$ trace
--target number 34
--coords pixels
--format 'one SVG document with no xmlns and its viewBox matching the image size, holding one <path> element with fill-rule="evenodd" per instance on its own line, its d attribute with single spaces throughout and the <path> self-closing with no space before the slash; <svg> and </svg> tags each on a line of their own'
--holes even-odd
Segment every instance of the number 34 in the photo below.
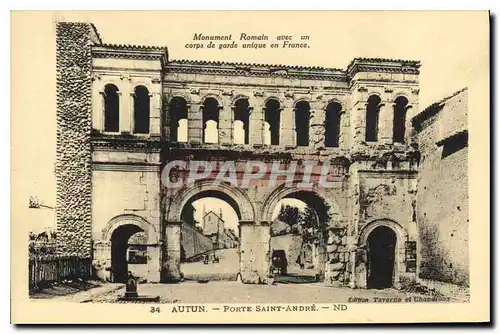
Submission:
<svg viewBox="0 0 500 334">
<path fill-rule="evenodd" d="M 161 312 L 160 307 L 151 307 L 150 309 L 150 313 L 159 313 Z"/>
</svg>

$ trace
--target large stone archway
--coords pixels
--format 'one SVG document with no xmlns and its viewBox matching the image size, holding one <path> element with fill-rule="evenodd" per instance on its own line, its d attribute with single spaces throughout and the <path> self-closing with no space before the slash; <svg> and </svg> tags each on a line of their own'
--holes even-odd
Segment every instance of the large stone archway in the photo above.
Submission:
<svg viewBox="0 0 500 334">
<path fill-rule="evenodd" d="M 112 218 L 105 226 L 101 232 L 100 241 L 97 241 L 94 246 L 94 266 L 97 276 L 104 280 L 116 282 L 124 282 L 127 272 L 126 255 L 128 239 L 137 232 L 144 232 L 147 238 L 147 242 L 146 246 L 147 252 L 147 273 L 145 278 L 151 282 L 160 282 L 160 258 L 159 235 L 155 227 L 142 217 L 130 214 L 124 214 Z"/>
<path fill-rule="evenodd" d="M 266 283 L 269 272 L 269 257 L 270 227 L 267 222 L 259 223 L 256 218 L 256 212 L 254 206 L 243 189 L 230 186 L 222 183 L 216 184 L 211 180 L 203 180 L 194 184 L 181 188 L 174 194 L 165 198 L 166 215 L 165 226 L 166 253 L 163 263 L 163 281 L 177 281 L 180 277 L 180 253 L 181 249 L 180 232 L 180 227 L 182 223 L 182 211 L 185 205 L 194 198 L 200 198 L 217 195 L 230 204 L 238 215 L 239 223 L 239 241 L 240 275 L 243 283 Z"/>
<path fill-rule="evenodd" d="M 216 184 L 211 180 L 202 180 L 191 185 L 180 188 L 173 196 L 167 197 L 165 201 L 166 209 L 166 221 L 180 221 L 183 208 L 190 199 L 200 193 L 209 192 L 219 192 L 232 199 L 239 206 L 234 210 L 240 214 L 239 221 L 244 221 L 255 222 L 255 211 L 252 203 L 244 191 L 240 188 L 233 187 L 223 183 Z"/>
<path fill-rule="evenodd" d="M 291 187 L 287 187 L 285 183 L 275 189 L 268 195 L 264 201 L 260 211 L 260 216 L 263 221 L 271 222 L 273 213 L 281 200 L 290 198 L 297 199 L 307 204 L 310 208 L 314 210 L 317 216 L 319 225 L 319 236 L 313 245 L 309 245 L 313 251 L 313 263 L 317 275 L 317 279 L 331 281 L 333 267 L 335 269 L 334 280 L 340 279 L 343 281 L 343 273 L 348 258 L 337 254 L 345 245 L 345 229 L 339 227 L 339 211 L 336 204 L 326 196 L 318 189 Z M 336 238 L 331 238 L 333 234 Z M 336 265 L 331 266 L 332 263 Z"/>
<path fill-rule="evenodd" d="M 271 221 L 273 212 L 279 201 L 283 199 L 294 195 L 299 193 L 304 194 L 308 194 L 323 203 L 326 209 L 326 214 L 332 221 L 338 216 L 339 210 L 336 204 L 325 196 L 315 189 L 302 188 L 294 187 L 290 187 L 283 183 L 271 192 L 265 199 L 261 208 L 260 213 L 260 219 L 263 221 Z"/>
</svg>

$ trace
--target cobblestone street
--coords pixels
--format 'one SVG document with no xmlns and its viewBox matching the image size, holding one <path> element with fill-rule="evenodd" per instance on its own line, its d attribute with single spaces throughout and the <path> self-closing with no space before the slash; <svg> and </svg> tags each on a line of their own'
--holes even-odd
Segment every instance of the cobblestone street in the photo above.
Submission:
<svg viewBox="0 0 500 334">
<path fill-rule="evenodd" d="M 402 302 L 407 297 L 431 298 L 431 296 L 414 293 L 408 293 L 392 289 L 375 290 L 355 289 L 326 286 L 320 283 L 295 284 L 257 285 L 242 284 L 238 282 L 215 281 L 207 283 L 187 282 L 176 284 L 139 284 L 138 289 L 139 296 L 160 297 L 160 303 L 337 303 L 360 302 L 362 298 L 364 302 L 377 302 L 374 298 L 379 298 L 378 302 L 387 302 L 387 298 L 400 298 Z M 107 303 L 117 303 L 119 297 L 124 296 L 125 286 L 119 288 L 114 284 L 108 284 L 96 290 L 91 290 L 64 297 L 64 301 Z M 440 299 L 451 297 L 450 301 L 463 302 L 468 298 L 465 296 L 449 295 Z"/>
</svg>

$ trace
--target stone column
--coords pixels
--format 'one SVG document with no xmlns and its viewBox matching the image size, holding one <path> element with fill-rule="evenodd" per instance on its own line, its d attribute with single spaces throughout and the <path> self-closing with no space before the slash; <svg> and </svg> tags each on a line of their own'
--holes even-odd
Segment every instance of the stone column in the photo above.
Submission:
<svg viewBox="0 0 500 334">
<path fill-rule="evenodd" d="M 133 99 L 134 93 L 129 93 L 129 95 L 125 94 L 125 97 L 122 96 L 121 92 L 118 92 L 119 96 L 119 126 L 120 132 L 131 133 L 133 129 L 133 105 L 134 107 Z"/>
<path fill-rule="evenodd" d="M 378 142 L 384 144 L 393 144 L 393 131 L 394 111 L 394 107 L 393 103 L 388 102 L 384 102 L 380 104 L 379 115 L 378 138 Z"/>
<path fill-rule="evenodd" d="M 250 144 L 258 147 L 263 145 L 263 141 L 264 109 L 262 97 L 258 96 L 249 100 L 250 108 L 252 108 L 250 113 L 249 124 L 249 136 Z"/>
<path fill-rule="evenodd" d="M 151 245 L 147 245 L 147 253 L 148 257 L 147 261 L 147 278 L 146 276 L 148 282 L 159 283 L 160 281 L 160 275 L 161 267 L 160 258 L 161 252 L 160 245 L 156 244 Z"/>
<path fill-rule="evenodd" d="M 367 108 L 368 90 L 364 87 L 356 85 L 353 89 L 350 97 L 350 101 L 348 109 L 350 109 L 350 135 L 351 145 L 354 147 L 358 147 L 366 142 L 366 114 Z"/>
<path fill-rule="evenodd" d="M 296 134 L 295 115 L 296 109 L 289 105 L 282 108 L 280 118 L 280 145 L 287 147 L 297 147 L 296 138 Z"/>
<path fill-rule="evenodd" d="M 412 138 L 411 137 L 412 125 L 411 120 L 414 115 L 418 112 L 418 105 L 409 104 L 406 108 L 405 123 L 405 134 L 404 139 L 405 137 L 405 143 L 411 143 Z"/>
<path fill-rule="evenodd" d="M 348 271 L 350 276 L 349 279 L 349 287 L 352 288 L 356 288 L 357 284 L 356 279 L 356 269 L 355 271 L 356 265 L 356 255 L 355 246 L 354 248 L 350 250 L 349 257 L 349 261 L 348 266 L 349 270 Z"/>
<path fill-rule="evenodd" d="M 171 142 L 170 125 L 172 121 L 171 119 L 170 110 L 170 106 L 167 102 L 167 101 L 166 97 L 162 97 L 162 100 L 160 112 L 160 123 L 163 127 L 162 132 L 168 142 Z M 162 124 L 162 117 L 164 121 L 164 124 Z"/>
<path fill-rule="evenodd" d="M 223 100 L 224 105 L 220 107 L 219 114 L 219 141 L 218 139 L 219 144 L 228 146 L 232 144 L 232 131 L 234 115 L 234 107 L 230 105 L 230 101 Z"/>
<path fill-rule="evenodd" d="M 358 146 L 366 141 L 366 103 L 358 103 L 351 111 L 351 128 L 352 140 L 353 146 Z"/>
<path fill-rule="evenodd" d="M 93 111 L 93 128 L 99 131 L 104 131 L 105 103 L 105 94 L 104 90 L 100 90 L 99 93 L 98 97 L 98 101 L 94 101 L 93 107 L 95 108 Z"/>
<path fill-rule="evenodd" d="M 159 93 L 149 94 L 151 103 L 150 104 L 150 126 L 149 131 L 151 135 L 155 136 L 159 136 L 161 133 L 161 93 Z"/>
<path fill-rule="evenodd" d="M 164 234 L 163 238 L 165 242 L 163 246 L 163 254 L 161 262 L 162 271 L 161 280 L 164 283 L 179 281 L 181 277 L 180 274 L 180 266 L 181 244 L 181 226 L 182 222 L 178 221 L 169 221 L 165 223 Z"/>
<path fill-rule="evenodd" d="M 202 142 L 203 135 L 202 112 L 202 108 L 201 104 L 193 103 L 188 110 L 188 139 L 191 144 L 201 144 Z"/>
<path fill-rule="evenodd" d="M 111 241 L 96 241 L 93 246 L 93 259 L 92 264 L 95 270 L 95 273 L 98 278 L 104 281 L 111 281 L 111 271 L 106 269 L 111 267 Z"/>
<path fill-rule="evenodd" d="M 316 150 L 320 150 L 325 148 L 325 119 L 326 113 L 324 109 L 322 109 L 320 103 L 315 103 L 310 106 L 315 108 L 310 110 L 311 117 L 310 118 L 310 122 L 309 139 L 310 143 L 309 146 L 311 146 Z"/>
<path fill-rule="evenodd" d="M 240 271 L 242 282 L 252 284 L 266 284 L 270 282 L 269 276 L 270 262 L 270 224 L 267 222 L 263 222 L 259 225 L 252 221 L 240 221 L 239 227 L 240 231 Z"/>
</svg>

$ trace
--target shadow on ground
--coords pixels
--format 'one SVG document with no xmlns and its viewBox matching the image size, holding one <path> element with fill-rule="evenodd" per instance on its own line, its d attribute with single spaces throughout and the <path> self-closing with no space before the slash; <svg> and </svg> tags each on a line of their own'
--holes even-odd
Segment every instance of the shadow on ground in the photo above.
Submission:
<svg viewBox="0 0 500 334">
<path fill-rule="evenodd" d="M 277 283 L 284 284 L 305 284 L 318 282 L 318 281 L 315 276 L 307 275 L 299 275 L 289 274 L 285 276 L 279 276 L 275 278 L 275 282 Z"/>
<path fill-rule="evenodd" d="M 60 283 L 53 283 L 42 287 L 37 291 L 31 294 L 30 293 L 30 298 L 37 299 L 50 299 L 56 297 L 65 296 L 73 294 L 78 292 L 85 291 L 98 287 L 102 286 L 102 283 L 95 281 L 64 281 Z"/>
</svg>

